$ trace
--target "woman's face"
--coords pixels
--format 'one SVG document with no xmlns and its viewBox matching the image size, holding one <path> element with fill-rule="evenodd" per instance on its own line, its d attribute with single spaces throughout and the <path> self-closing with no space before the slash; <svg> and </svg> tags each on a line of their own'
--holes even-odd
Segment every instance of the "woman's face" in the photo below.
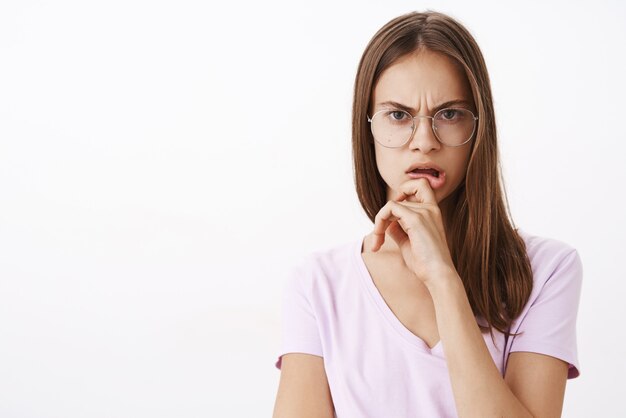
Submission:
<svg viewBox="0 0 626 418">
<path fill-rule="evenodd" d="M 467 104 L 456 104 L 448 107 L 462 107 L 470 110 L 476 115 L 472 93 L 463 70 L 455 65 L 453 60 L 442 54 L 427 50 L 423 50 L 402 58 L 383 71 L 374 89 L 370 116 L 382 109 L 397 109 L 390 102 L 401 104 L 414 116 L 421 115 L 433 116 L 441 103 L 456 100 L 465 100 Z M 397 192 L 402 184 L 415 180 L 407 172 L 415 163 L 433 164 L 439 167 L 444 173 L 440 173 L 438 181 L 429 177 L 429 182 L 439 204 L 454 191 L 464 179 L 473 139 L 465 144 L 457 147 L 452 147 L 441 144 L 436 138 L 432 129 L 432 119 L 424 118 L 415 118 L 415 133 L 407 143 L 398 148 L 386 148 L 375 141 L 375 153 L 378 170 L 387 185 L 387 199 Z M 407 201 L 416 201 L 411 196 Z M 439 184 L 443 178 L 443 184 Z"/>
</svg>

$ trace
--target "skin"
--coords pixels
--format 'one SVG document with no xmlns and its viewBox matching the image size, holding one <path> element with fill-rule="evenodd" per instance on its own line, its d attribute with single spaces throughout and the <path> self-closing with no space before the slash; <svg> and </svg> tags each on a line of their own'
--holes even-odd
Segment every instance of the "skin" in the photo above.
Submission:
<svg viewBox="0 0 626 418">
<path fill-rule="evenodd" d="M 374 106 L 370 114 L 387 107 L 381 104 L 392 100 L 414 109 L 410 113 L 414 116 L 420 115 L 433 116 L 435 107 L 449 100 L 460 99 L 468 101 L 472 106 L 454 106 L 467 108 L 476 114 L 470 86 L 462 70 L 449 57 L 426 50 L 402 58 L 383 72 L 374 90 L 372 102 Z M 447 199 L 464 179 L 474 138 L 460 147 L 448 147 L 438 141 L 432 129 L 431 119 L 417 118 L 415 122 L 417 126 L 414 134 L 409 143 L 399 148 L 387 148 L 375 142 L 375 152 L 377 165 L 381 176 L 387 185 L 387 195 L 388 201 L 406 182 L 415 182 L 404 172 L 415 162 L 431 162 L 439 166 L 446 174 L 446 182 L 442 188 L 435 191 L 435 198 L 443 213 L 447 215 Z M 385 245 L 384 250 L 396 252 L 398 249 L 390 239 Z M 407 201 L 415 201 L 414 197 L 409 197 Z"/>
<path fill-rule="evenodd" d="M 567 374 L 567 363 L 553 357 L 535 353 L 517 352 L 510 353 L 505 378 L 501 376 L 487 348 L 470 306 L 460 278 L 452 263 L 446 241 L 445 227 L 446 199 L 462 183 L 468 162 L 471 141 L 463 147 L 450 148 L 438 143 L 426 119 L 421 119 L 415 135 L 403 148 L 391 149 L 376 145 L 376 158 L 379 170 L 388 187 L 388 203 L 377 213 L 373 232 L 366 237 L 363 251 L 386 251 L 396 256 L 386 258 L 406 265 L 413 273 L 415 281 L 431 296 L 435 310 L 439 336 L 443 345 L 457 410 L 459 417 L 560 417 Z M 462 72 L 445 57 L 427 51 L 399 61 L 383 73 L 373 93 L 374 104 L 392 99 L 413 108 L 412 115 L 432 115 L 432 107 L 453 98 L 471 98 L 470 90 Z M 290 352 L 284 356 L 279 390 L 273 417 L 334 417 L 334 408 L 322 357 Z M 444 187 L 434 192 L 426 179 L 409 179 L 405 172 L 413 162 L 434 162 L 446 172 L 447 181 Z"/>
<path fill-rule="evenodd" d="M 557 358 L 535 353 L 511 352 L 505 377 L 501 375 L 489 352 L 471 309 L 462 281 L 452 262 L 446 239 L 445 224 L 447 205 L 446 199 L 462 182 L 467 168 L 471 141 L 460 147 L 448 147 L 439 143 L 425 119 L 420 119 L 420 123 L 409 143 L 399 148 L 385 148 L 376 143 L 376 159 L 379 171 L 388 186 L 388 201 L 376 216 L 373 230 L 366 238 L 364 251 L 386 251 L 397 254 L 397 260 L 404 263 L 415 276 L 415 280 L 427 289 L 434 304 L 439 336 L 443 345 L 457 410 L 459 417 L 560 417 L 567 375 L 567 363 Z M 448 57 L 428 51 L 423 51 L 400 60 L 383 72 L 373 93 L 374 112 L 380 102 L 391 100 L 414 108 L 413 115 L 433 115 L 432 109 L 441 102 L 459 98 L 472 99 L 471 91 L 463 73 Z M 405 171 L 415 162 L 434 162 L 446 172 L 447 182 L 441 189 L 433 190 L 427 178 L 410 179 Z"/>
</svg>

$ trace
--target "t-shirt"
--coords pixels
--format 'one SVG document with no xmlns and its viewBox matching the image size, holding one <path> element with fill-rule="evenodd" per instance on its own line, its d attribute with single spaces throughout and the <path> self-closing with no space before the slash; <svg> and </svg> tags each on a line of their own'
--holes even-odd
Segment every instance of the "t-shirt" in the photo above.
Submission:
<svg viewBox="0 0 626 418">
<path fill-rule="evenodd" d="M 275 366 L 280 370 L 283 353 L 306 353 L 322 357 L 337 418 L 424 417 L 458 417 L 441 340 L 432 348 L 405 327 L 390 309 L 375 285 L 361 255 L 363 238 L 326 249 L 312 252 L 293 264 L 284 286 L 282 304 L 282 341 Z M 532 267 L 534 283 L 532 293 L 520 316 L 512 323 L 511 331 L 521 335 L 510 336 L 506 342 L 503 334 L 494 329 L 495 345 L 488 331 L 482 335 L 499 372 L 504 376 L 509 353 L 517 351 L 535 352 L 555 357 L 569 363 L 568 379 L 580 376 L 577 354 L 576 321 L 582 283 L 582 264 L 577 250 L 562 241 L 531 235 L 519 229 L 518 234 L 524 239 Z M 476 322 L 487 325 L 479 315 Z"/>
</svg>

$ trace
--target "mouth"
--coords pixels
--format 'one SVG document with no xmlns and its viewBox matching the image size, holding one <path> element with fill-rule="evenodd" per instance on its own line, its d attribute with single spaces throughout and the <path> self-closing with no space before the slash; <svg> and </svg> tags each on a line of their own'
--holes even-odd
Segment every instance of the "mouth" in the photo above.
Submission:
<svg viewBox="0 0 626 418">
<path fill-rule="evenodd" d="M 440 176 L 440 171 L 436 169 L 432 168 L 416 168 L 412 170 L 407 173 L 420 174 L 425 174 L 433 176 L 437 178 L 441 177 Z"/>
<path fill-rule="evenodd" d="M 407 172 L 408 177 L 411 179 L 426 178 L 428 181 L 432 189 L 435 190 L 442 188 L 446 182 L 445 172 L 432 168 L 417 168 Z"/>
<path fill-rule="evenodd" d="M 405 173 L 421 174 L 425 174 L 433 176 L 437 178 L 443 174 L 443 170 L 438 166 L 432 162 L 429 161 L 417 162 L 411 165 Z"/>
</svg>

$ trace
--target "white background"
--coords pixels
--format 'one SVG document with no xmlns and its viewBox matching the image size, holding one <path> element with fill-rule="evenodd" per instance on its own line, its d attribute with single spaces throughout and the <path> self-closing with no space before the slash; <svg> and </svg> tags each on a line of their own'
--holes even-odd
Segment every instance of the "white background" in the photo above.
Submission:
<svg viewBox="0 0 626 418">
<path fill-rule="evenodd" d="M 41 417 L 271 417 L 280 373 L 274 366 L 280 342 L 280 297 L 288 268 L 306 253 L 358 238 L 372 230 L 354 191 L 350 142 L 350 118 L 353 82 L 360 54 L 377 29 L 390 19 L 407 11 L 432 9 L 448 13 L 466 25 L 481 46 L 491 77 L 506 187 L 516 225 L 530 233 L 562 240 L 577 248 L 584 263 L 584 283 L 578 321 L 581 376 L 567 383 L 564 417 L 615 416 L 623 409 L 625 282 L 622 266 L 626 235 L 622 194 L 625 180 L 626 7 L 617 1 L 571 2 L 400 1 L 242 2 L 210 7 L 206 1 L 3 1 L 0 5 L 0 416 L 4 418 Z"/>
</svg>

